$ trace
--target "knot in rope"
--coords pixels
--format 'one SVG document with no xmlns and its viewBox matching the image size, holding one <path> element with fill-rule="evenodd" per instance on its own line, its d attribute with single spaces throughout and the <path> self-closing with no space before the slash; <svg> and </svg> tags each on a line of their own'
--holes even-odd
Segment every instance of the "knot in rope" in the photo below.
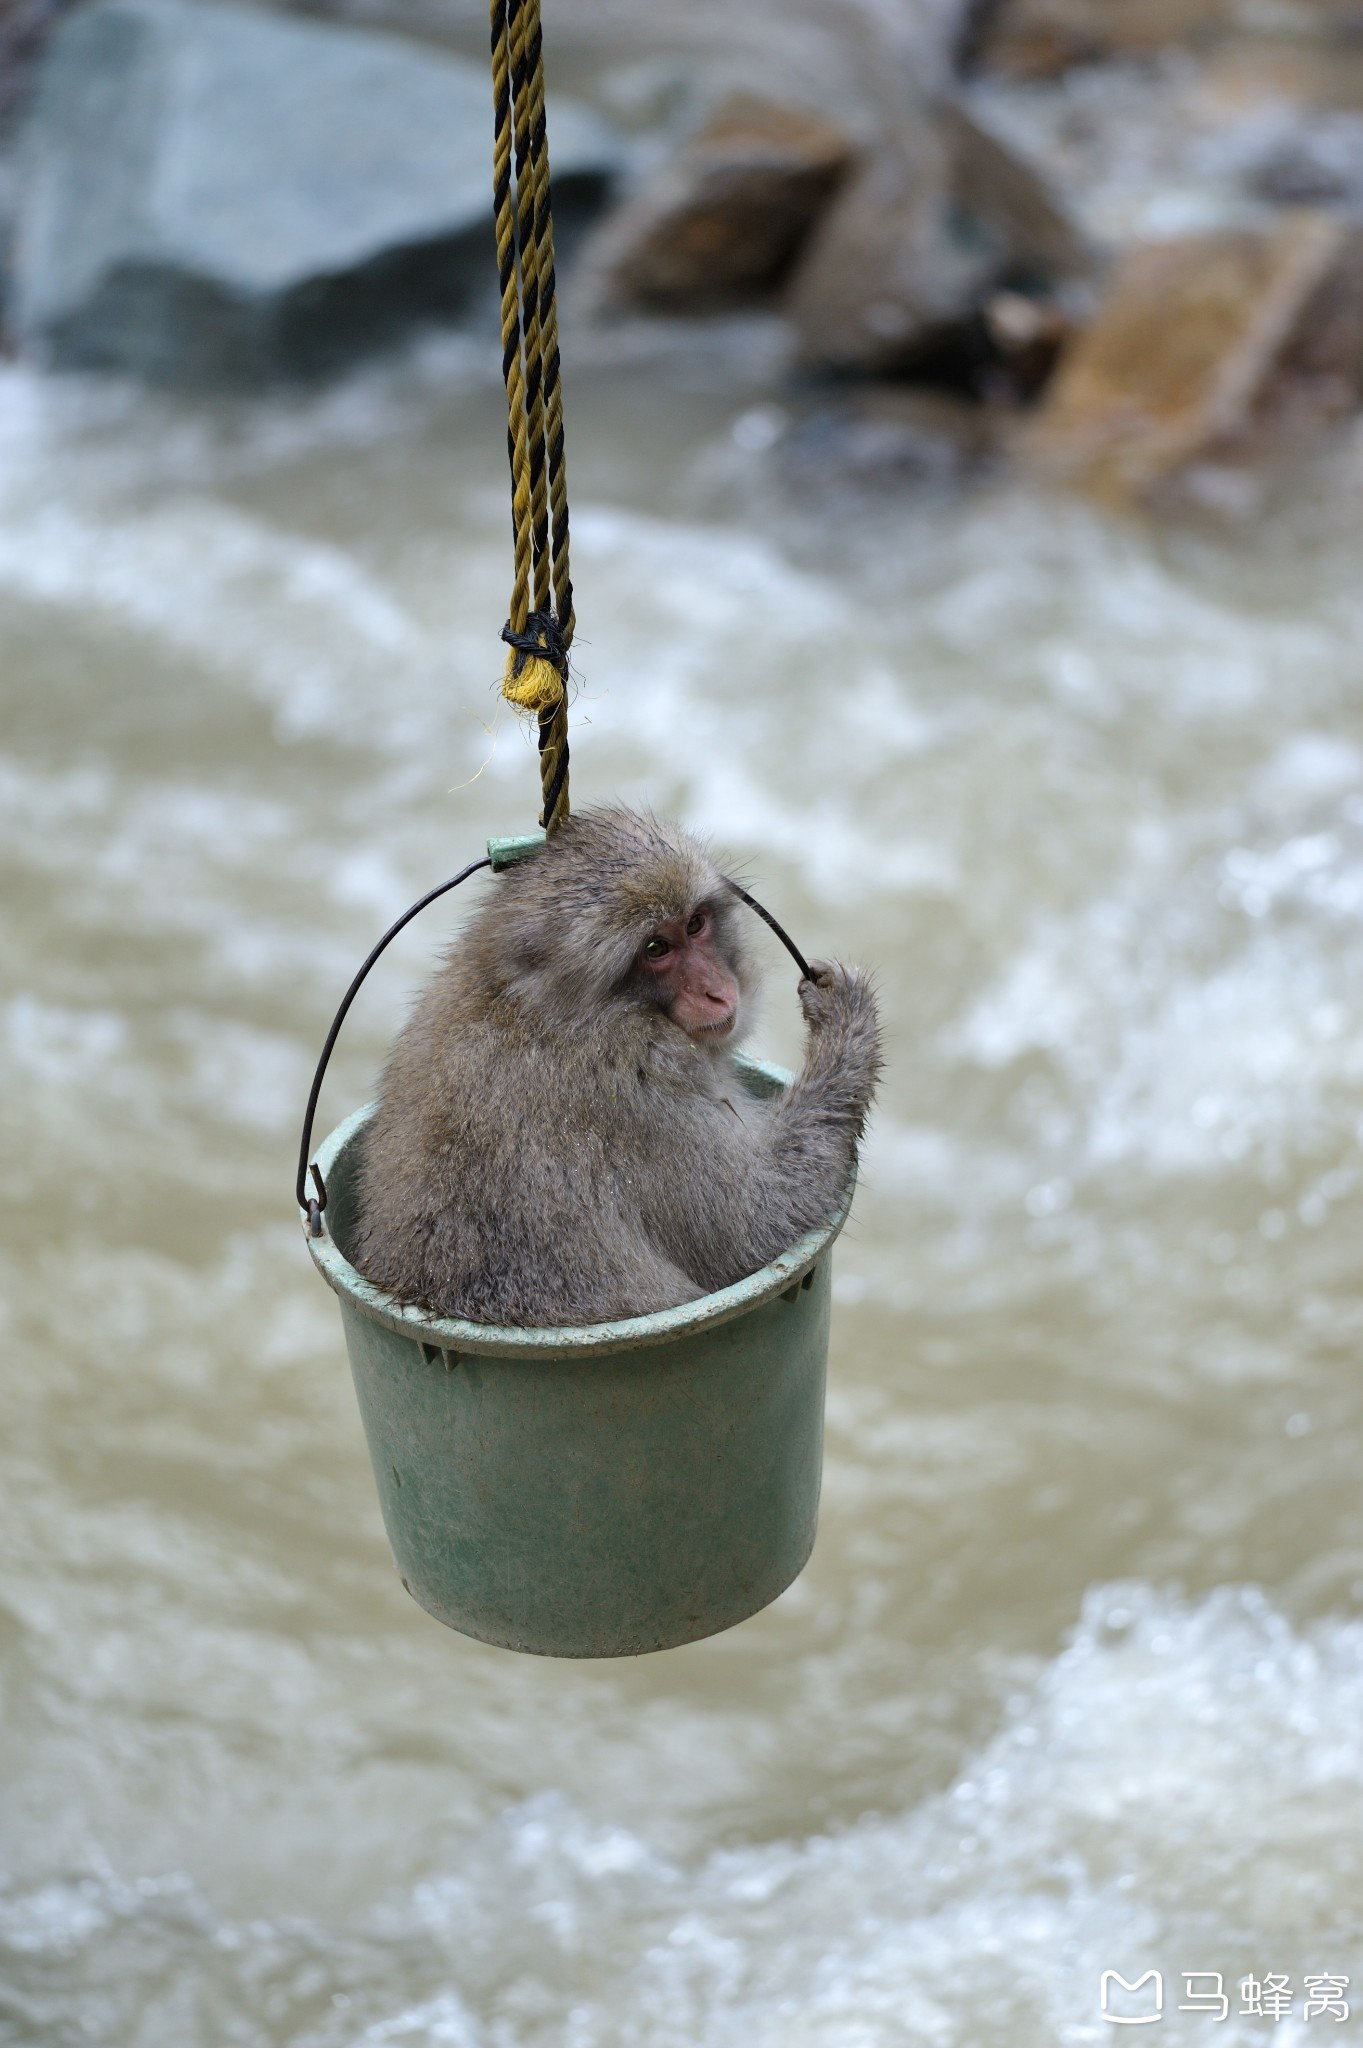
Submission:
<svg viewBox="0 0 1363 2048">
<path fill-rule="evenodd" d="M 503 696 L 518 709 L 541 716 L 554 712 L 566 696 L 568 654 L 558 622 L 551 612 L 530 612 L 524 632 L 516 632 L 508 621 L 500 634 L 509 649 L 502 686 Z"/>
<path fill-rule="evenodd" d="M 518 709 L 536 716 L 543 802 L 539 823 L 550 836 L 566 821 L 569 812 L 568 773 L 570 753 L 568 735 L 568 636 L 552 609 L 527 612 L 524 631 L 515 629 L 509 619 L 501 634 L 509 649 L 502 685 L 503 696 Z"/>
</svg>

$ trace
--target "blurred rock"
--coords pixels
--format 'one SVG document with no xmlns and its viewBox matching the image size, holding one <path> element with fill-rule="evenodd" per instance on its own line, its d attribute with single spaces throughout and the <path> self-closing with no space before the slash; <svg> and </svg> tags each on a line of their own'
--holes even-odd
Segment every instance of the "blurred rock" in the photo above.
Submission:
<svg viewBox="0 0 1363 2048">
<path fill-rule="evenodd" d="M 967 40 L 966 61 L 1021 77 L 1052 77 L 1074 66 L 1124 56 L 1145 55 L 1170 45 L 1205 47 L 1233 35 L 1256 32 L 1289 40 L 1317 37 L 1344 43 L 1363 34 L 1363 7 L 1355 0 L 985 0 L 976 8 Z"/>
<path fill-rule="evenodd" d="M 1293 328 L 1260 399 L 1259 416 L 1266 421 L 1294 424 L 1303 418 L 1314 420 L 1351 411 L 1363 398 L 1363 225 L 1353 222 L 1338 226 L 1333 256 Z"/>
<path fill-rule="evenodd" d="M 1111 496 L 1146 497 L 1195 462 L 1218 459 L 1251 439 L 1272 413 L 1356 403 L 1363 352 L 1363 282 L 1359 231 L 1330 216 L 1306 212 L 1288 215 L 1272 229 L 1229 231 L 1136 247 L 1123 259 L 1097 317 L 1067 352 L 1048 395 L 1030 445 L 1044 465 Z"/>
<path fill-rule="evenodd" d="M 637 58 L 608 65 L 595 77 L 594 98 L 625 131 L 681 136 L 700 127 L 706 113 L 714 108 L 716 96 L 705 69 L 694 61 L 675 55 Z"/>
<path fill-rule="evenodd" d="M 395 338 L 416 320 L 459 313 L 492 284 L 490 81 L 481 67 L 395 38 L 197 0 L 96 0 L 63 21 L 47 52 L 23 142 L 15 254 L 17 331 L 59 365 L 120 367 L 167 382 L 242 382 L 327 371 Z M 556 208 L 568 222 L 602 195 L 614 161 L 611 135 L 588 110 L 559 102 L 550 108 Z"/>
<path fill-rule="evenodd" d="M 1363 207 L 1363 116 L 1331 109 L 1305 108 L 1293 110 L 1296 117 L 1289 131 L 1271 144 L 1252 168 L 1248 181 L 1251 191 L 1280 204 L 1340 206 L 1356 211 Z"/>
<path fill-rule="evenodd" d="M 1270 102 L 1302 109 L 1363 109 L 1363 35 L 1333 39 L 1244 38 L 1230 41 L 1207 56 L 1203 76 L 1207 93 L 1227 106 L 1246 110 Z"/>
<path fill-rule="evenodd" d="M 972 44 L 972 57 L 989 68 L 1028 78 L 1054 76 L 1074 66 L 1123 55 L 1147 53 L 1170 43 L 1203 43 L 1221 36 L 1234 19 L 1235 0 L 1001 0 L 982 9 Z"/>
<path fill-rule="evenodd" d="M 935 131 L 925 127 L 922 133 L 879 150 L 827 213 L 795 276 L 789 303 L 804 358 L 819 367 L 864 374 L 890 373 L 910 362 L 941 331 L 960 321 L 986 289 L 996 265 L 996 250 L 955 232 L 945 152 Z"/>
<path fill-rule="evenodd" d="M 1266 12 L 1271 19 L 1276 15 L 1280 32 L 1290 35 L 1315 34 L 1340 43 L 1357 43 L 1363 40 L 1363 7 L 1358 0 L 1283 0 L 1279 9 L 1266 9 L 1256 0 L 1240 0 L 1238 17 L 1245 26 L 1261 25 Z"/>
<path fill-rule="evenodd" d="M 4 0 L 0 7 L 0 127 L 5 126 L 27 93 L 33 67 L 68 0 Z"/>
<path fill-rule="evenodd" d="M 996 451 L 995 423 L 981 407 L 943 393 L 908 389 L 898 385 L 866 385 L 840 398 L 814 405 L 788 429 L 776 448 L 780 474 L 801 489 L 851 488 L 871 490 L 911 483 L 952 483 L 978 470 Z"/>
<path fill-rule="evenodd" d="M 1051 281 L 1081 274 L 1089 267 L 1090 251 L 1055 187 L 1039 164 L 991 127 L 981 111 L 958 101 L 946 101 L 937 110 L 937 120 L 947 146 L 952 199 L 965 215 L 1000 240 L 1006 267 L 1020 276 Z"/>
<path fill-rule="evenodd" d="M 860 133 L 870 109 L 902 101 L 906 90 L 945 91 L 954 75 L 954 54 L 965 0 L 747 0 L 740 7 L 731 0 L 545 0 L 544 21 L 547 57 L 554 80 L 571 74 L 596 104 L 600 80 L 620 66 L 681 66 L 703 79 L 706 110 L 728 91 L 742 90 L 786 105 L 816 107 L 850 133 Z M 461 48 L 484 46 L 487 0 L 284 0 L 314 13 L 326 11 L 405 33 L 456 40 Z"/>
<path fill-rule="evenodd" d="M 1244 47 L 1228 44 L 1213 57 L 1089 67 L 1054 81 L 978 80 L 969 90 L 969 105 L 1030 165 L 1040 168 L 1049 190 L 1063 192 L 1067 209 L 1094 247 L 1114 257 L 1133 242 L 1239 226 L 1264 215 L 1264 205 L 1309 204 L 1355 210 L 1363 121 L 1347 100 L 1350 84 L 1363 78 L 1342 49 L 1326 64 L 1324 47 L 1311 46 L 1316 62 L 1304 64 L 1302 44 L 1260 46 L 1252 64 Z M 1339 96 L 1333 103 L 1310 98 L 1328 83 Z"/>
<path fill-rule="evenodd" d="M 1072 328 L 1066 309 L 1055 301 L 1031 298 L 1006 290 L 995 294 L 983 308 L 983 325 L 996 367 L 996 391 L 983 393 L 1020 403 L 1033 397 L 1047 384 Z"/>
<path fill-rule="evenodd" d="M 693 312 L 750 302 L 777 289 L 822 210 L 827 206 L 852 160 L 852 146 L 842 131 L 815 113 L 744 94 L 733 94 L 661 172 L 605 227 L 590 257 L 601 295 L 608 302 L 670 312 Z"/>
<path fill-rule="evenodd" d="M 805 359 L 818 367 L 862 375 L 918 374 L 949 383 L 971 381 L 965 363 L 960 378 L 952 373 L 953 358 L 977 346 L 982 308 L 999 288 L 1012 287 L 1030 295 L 1086 268 L 1084 245 L 1040 175 L 962 106 L 945 105 L 877 153 L 834 203 L 814 236 L 794 281 L 790 304 Z"/>
</svg>

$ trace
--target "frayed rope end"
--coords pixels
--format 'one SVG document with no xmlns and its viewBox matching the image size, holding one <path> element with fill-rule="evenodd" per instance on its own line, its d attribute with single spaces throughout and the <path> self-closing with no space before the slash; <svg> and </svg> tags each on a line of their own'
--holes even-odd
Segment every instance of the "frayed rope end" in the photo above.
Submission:
<svg viewBox="0 0 1363 2048">
<path fill-rule="evenodd" d="M 527 620 L 525 632 L 515 633 L 508 623 L 501 633 L 509 648 L 502 686 L 502 696 L 520 710 L 541 717 L 554 711 L 566 696 L 567 654 L 557 622 L 551 615 L 532 613 Z"/>
<path fill-rule="evenodd" d="M 502 693 L 505 699 L 524 712 L 541 715 L 554 709 L 562 699 L 565 691 L 564 679 L 556 664 L 545 655 L 526 655 L 513 649 L 508 656 L 502 684 Z"/>
</svg>

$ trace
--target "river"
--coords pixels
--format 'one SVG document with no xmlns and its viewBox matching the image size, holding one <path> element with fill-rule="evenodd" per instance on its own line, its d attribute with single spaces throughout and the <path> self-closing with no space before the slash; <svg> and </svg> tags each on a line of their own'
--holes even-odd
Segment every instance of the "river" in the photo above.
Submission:
<svg viewBox="0 0 1363 2048">
<path fill-rule="evenodd" d="M 1363 1189 L 1363 590 L 1356 549 L 1363 453 L 1349 438 L 1240 518 L 1162 527 L 1044 494 L 1015 473 L 873 493 L 789 479 L 757 351 L 570 360 L 569 427 L 579 619 L 573 798 L 648 801 L 711 833 L 804 946 L 876 968 L 891 1060 L 837 1274 L 824 1501 L 813 1562 L 772 1609 L 721 1638 L 635 1662 L 575 1664 L 515 1657 L 445 1632 L 403 1594 L 384 1544 L 333 1301 L 310 1267 L 291 1204 L 296 1131 L 318 1041 L 356 962 L 409 900 L 533 814 L 534 751 L 495 697 L 510 551 L 496 367 L 482 344 L 439 343 L 313 396 L 209 406 L 0 370 L 0 857 L 3 861 L 4 1522 L 0 2041 L 44 2048 L 1040 2048 L 1101 2039 L 1100 1974 L 1163 1972 L 1163 2040 L 1259 2043 L 1272 2020 L 1239 2013 L 1241 1977 L 1288 1976 L 1300 2035 L 1308 1974 L 1362 1977 L 1363 1546 L 1358 1225 Z M 455 918 L 442 904 L 398 945 L 354 1012 L 323 1101 L 322 1129 L 366 1096 L 402 1010 Z M 772 945 L 762 1050 L 798 1052 L 792 975 Z M 1187 1973 L 1221 1973 L 1231 2009 L 1187 2011 Z"/>
</svg>

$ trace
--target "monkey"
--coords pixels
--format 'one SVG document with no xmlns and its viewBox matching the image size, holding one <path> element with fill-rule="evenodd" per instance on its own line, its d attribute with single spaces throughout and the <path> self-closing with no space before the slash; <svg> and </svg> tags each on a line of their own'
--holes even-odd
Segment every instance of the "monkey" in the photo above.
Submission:
<svg viewBox="0 0 1363 2048">
<path fill-rule="evenodd" d="M 574 814 L 541 848 L 503 870 L 419 1000 L 394 1045 L 362 1143 L 352 1263 L 399 1302 L 485 1324 L 562 1327 L 627 1318 L 689 1302 L 758 1271 L 833 1212 L 852 1169 L 881 1066 L 876 1000 L 862 971 L 820 961 L 798 988 L 809 1035 L 803 1069 L 786 1094 L 761 1100 L 743 1086 L 733 1059 L 758 980 L 745 940 L 749 913 L 699 840 L 678 826 L 621 807 Z"/>
</svg>

